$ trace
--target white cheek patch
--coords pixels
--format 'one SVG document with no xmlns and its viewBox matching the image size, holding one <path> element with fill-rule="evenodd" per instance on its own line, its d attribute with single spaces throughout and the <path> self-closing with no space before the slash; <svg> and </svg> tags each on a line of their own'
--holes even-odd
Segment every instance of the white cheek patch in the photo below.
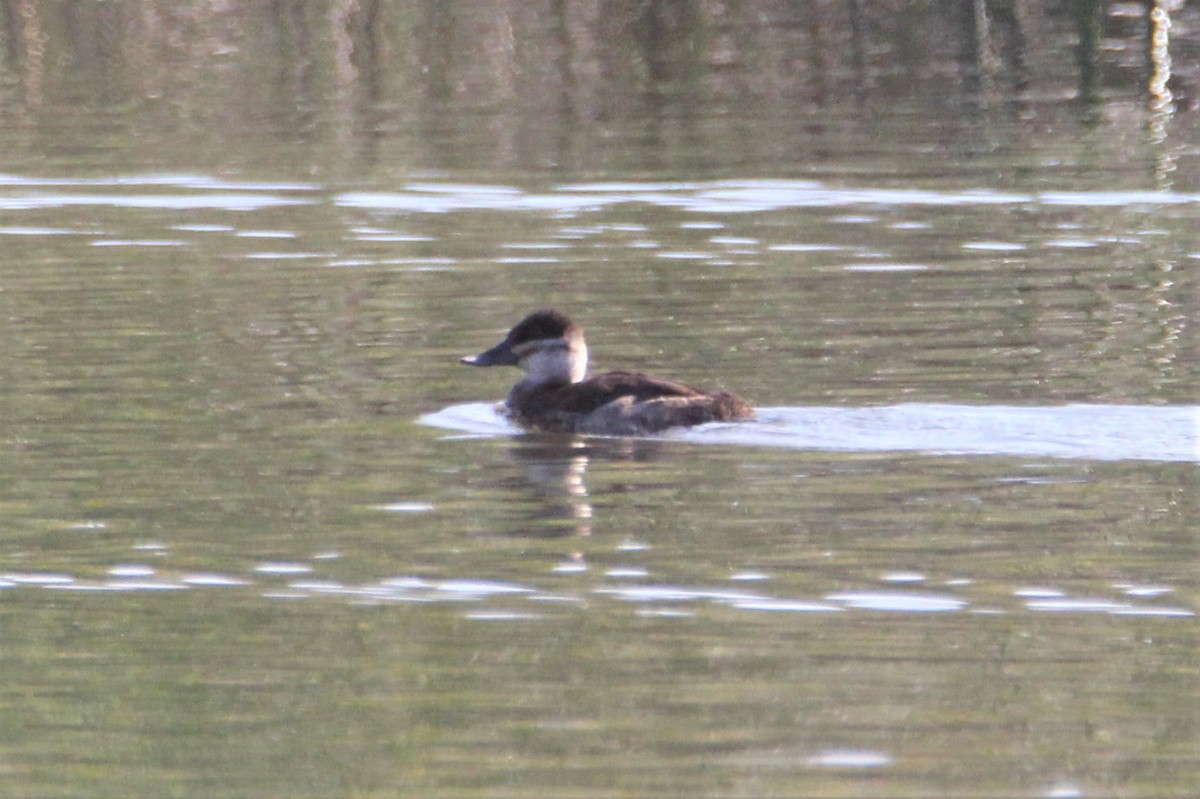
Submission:
<svg viewBox="0 0 1200 799">
<path fill-rule="evenodd" d="M 569 370 L 565 350 L 537 350 L 528 356 L 521 359 L 520 366 L 531 376 L 537 379 L 548 381 L 564 379 Z"/>
<path fill-rule="evenodd" d="M 561 339 L 545 339 L 525 342 L 512 346 L 512 351 L 517 357 L 519 366 L 528 376 L 532 382 L 580 382 L 586 373 L 587 363 L 587 348 L 582 342 L 571 342 Z"/>
</svg>

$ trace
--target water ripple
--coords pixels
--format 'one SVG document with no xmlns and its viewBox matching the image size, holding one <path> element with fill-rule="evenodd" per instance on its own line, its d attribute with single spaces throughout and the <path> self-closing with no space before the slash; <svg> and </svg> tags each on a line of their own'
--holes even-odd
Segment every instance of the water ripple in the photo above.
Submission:
<svg viewBox="0 0 1200 799">
<path fill-rule="evenodd" d="M 342 192 L 332 199 L 338 206 L 399 213 L 443 213 L 471 210 L 489 210 L 549 212 L 567 216 L 628 203 L 645 204 L 705 214 L 729 214 L 800 208 L 913 207 L 1024 205 L 1099 207 L 1149 207 L 1200 203 L 1200 194 L 1168 191 L 1048 192 L 1026 193 L 975 189 L 942 191 L 864 186 L 848 187 L 801 180 L 734 180 L 712 182 L 563 184 L 543 192 L 529 192 L 517 187 L 485 184 L 414 183 L 394 192 Z M 232 181 L 201 175 L 144 175 L 57 179 L 0 174 L 0 209 L 11 210 L 95 205 L 127 208 L 252 210 L 279 206 L 316 204 L 322 200 L 312 196 L 323 190 L 318 184 Z M 866 222 L 868 216 L 857 214 L 841 218 Z M 173 190 L 171 193 L 140 193 L 136 190 Z"/>
<path fill-rule="evenodd" d="M 870 187 L 838 187 L 812 181 L 780 180 L 748 180 L 705 183 L 615 183 L 562 185 L 543 193 L 529 193 L 514 187 L 447 184 L 413 184 L 398 192 L 354 192 L 337 195 L 334 200 L 340 206 L 399 212 L 434 213 L 486 209 L 550 211 L 569 214 L 627 203 L 640 203 L 702 213 L 744 213 L 808 207 L 857 207 L 1038 205 L 1095 207 L 1200 204 L 1200 194 L 1173 192 L 1062 192 L 1016 193 L 980 189 L 948 191 Z"/>
<path fill-rule="evenodd" d="M 256 565 L 252 577 L 215 572 L 191 572 L 173 576 L 142 564 L 116 564 L 108 569 L 106 579 L 92 580 L 58 572 L 0 573 L 0 590 L 47 590 L 107 594 L 123 592 L 149 593 L 194 590 L 251 590 L 264 599 L 311 600 L 336 597 L 354 604 L 431 604 L 468 606 L 470 618 L 501 621 L 541 619 L 552 607 L 591 609 L 596 599 L 609 599 L 633 607 L 635 615 L 660 618 L 692 618 L 705 607 L 743 612 L 781 614 L 820 614 L 858 612 L 909 614 L 942 614 L 946 613 L 1009 614 L 1023 610 L 1033 613 L 1105 615 L 1115 617 L 1195 618 L 1196 611 L 1188 607 L 1147 602 L 1172 591 L 1166 586 L 1148 586 L 1144 592 L 1124 582 L 1111 586 L 1122 596 L 1070 595 L 1065 590 L 1048 587 L 1019 587 L 1011 592 L 1015 602 L 998 605 L 976 601 L 968 592 L 978 588 L 982 597 L 995 598 L 994 588 L 969 580 L 954 580 L 954 594 L 867 587 L 834 592 L 818 597 L 790 596 L 742 589 L 750 572 L 729 576 L 729 586 L 637 582 L 649 572 L 640 568 L 637 574 L 614 574 L 610 569 L 596 582 L 586 568 L 563 569 L 561 563 L 547 571 L 559 581 L 565 575 L 578 575 L 580 582 L 572 587 L 540 587 L 536 580 L 519 582 L 471 577 L 429 579 L 417 576 L 396 576 L 363 583 L 341 581 L 315 574 L 311 565 L 298 562 L 272 562 Z M 765 581 L 770 575 L 752 573 L 754 581 Z M 538 609 L 528 608 L 525 603 L 537 603 Z"/>
</svg>

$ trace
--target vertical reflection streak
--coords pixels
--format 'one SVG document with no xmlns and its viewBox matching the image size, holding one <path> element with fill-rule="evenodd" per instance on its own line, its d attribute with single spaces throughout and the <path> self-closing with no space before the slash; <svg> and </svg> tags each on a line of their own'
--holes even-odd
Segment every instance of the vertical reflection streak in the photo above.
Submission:
<svg viewBox="0 0 1200 799">
<path fill-rule="evenodd" d="M 1173 69 L 1169 49 L 1171 22 L 1169 12 L 1165 5 L 1166 0 L 1155 0 L 1148 13 L 1149 24 L 1148 58 L 1150 65 L 1150 77 L 1148 87 L 1150 98 L 1149 136 L 1153 145 L 1164 145 L 1167 139 L 1169 123 L 1175 109 L 1172 93 L 1168 84 Z M 1175 159 L 1168 148 L 1161 147 L 1155 158 L 1155 181 L 1160 189 L 1169 190 L 1172 184 L 1170 176 L 1175 169 Z"/>
</svg>

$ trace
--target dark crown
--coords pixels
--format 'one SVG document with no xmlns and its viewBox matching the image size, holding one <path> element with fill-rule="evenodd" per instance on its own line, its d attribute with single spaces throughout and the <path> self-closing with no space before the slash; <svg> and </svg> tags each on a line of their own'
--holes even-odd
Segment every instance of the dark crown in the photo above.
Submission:
<svg viewBox="0 0 1200 799">
<path fill-rule="evenodd" d="M 515 326 L 510 332 L 508 338 L 510 344 L 514 344 L 538 340 L 562 338 L 573 332 L 578 331 L 578 327 L 566 316 L 558 311 L 547 309 L 532 313 Z"/>
</svg>

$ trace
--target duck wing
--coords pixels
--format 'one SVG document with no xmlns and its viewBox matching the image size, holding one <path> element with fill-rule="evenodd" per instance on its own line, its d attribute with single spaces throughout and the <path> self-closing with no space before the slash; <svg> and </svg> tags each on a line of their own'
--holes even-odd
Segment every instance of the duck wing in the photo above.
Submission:
<svg viewBox="0 0 1200 799">
<path fill-rule="evenodd" d="M 588 414 L 614 401 L 627 397 L 636 403 L 665 398 L 695 398 L 705 396 L 704 392 L 686 385 L 634 372 L 614 371 L 602 374 L 579 383 L 564 386 L 555 392 L 552 401 L 555 409 L 567 413 Z"/>
</svg>

